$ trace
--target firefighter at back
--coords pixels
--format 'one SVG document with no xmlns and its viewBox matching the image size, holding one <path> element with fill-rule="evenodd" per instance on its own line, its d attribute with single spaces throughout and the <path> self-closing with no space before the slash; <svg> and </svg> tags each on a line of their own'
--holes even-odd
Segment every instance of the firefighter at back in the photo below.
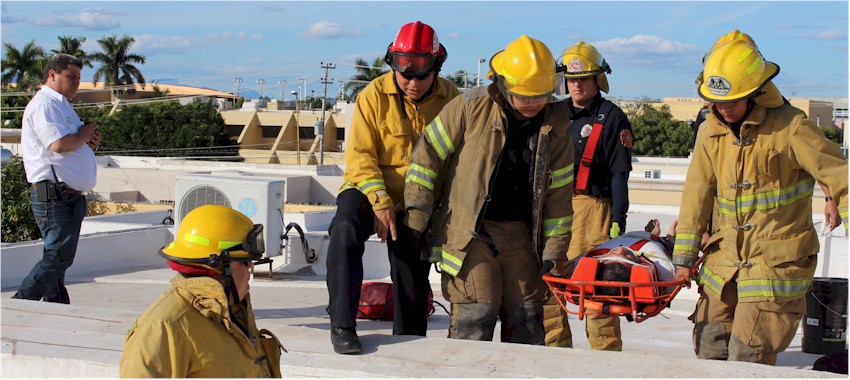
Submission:
<svg viewBox="0 0 850 380">
<path fill-rule="evenodd" d="M 561 60 L 566 70 L 565 75 L 570 96 L 567 101 L 576 166 L 575 189 L 572 201 L 575 214 L 573 234 L 567 255 L 571 261 L 606 241 L 625 233 L 628 208 L 628 177 L 631 170 L 631 149 L 634 142 L 630 124 L 622 110 L 601 95 L 600 90 L 608 93 L 609 87 L 606 74 L 612 73 L 610 67 L 595 47 L 582 41 L 564 50 Z M 592 350 L 622 351 L 620 320 L 618 316 L 589 316 L 586 320 L 586 334 Z M 567 320 L 567 314 L 560 306 L 554 296 L 550 294 L 546 304 L 547 346 L 572 347 L 572 336 Z"/>
<path fill-rule="evenodd" d="M 355 328 L 363 276 L 363 257 L 366 241 L 373 233 L 386 242 L 389 255 L 395 312 L 393 316 L 393 335 L 426 335 L 427 326 L 430 264 L 407 227 L 400 224 L 404 214 L 403 197 L 403 183 L 413 147 L 425 127 L 449 101 L 460 93 L 452 83 L 437 76 L 447 56 L 447 52 L 430 26 L 417 21 L 402 26 L 393 42 L 388 46 L 385 60 L 393 70 L 373 80 L 358 96 L 349 138 L 346 143 L 344 184 L 337 197 L 337 212 L 329 228 L 330 239 L 327 256 L 329 304 L 328 310 L 331 320 L 331 339 L 335 352 L 343 354 L 359 353 L 361 348 Z"/>
<path fill-rule="evenodd" d="M 707 255 L 699 271 L 700 297 L 691 319 L 695 322 L 693 334 L 695 352 L 699 358 L 753 362 L 774 365 L 778 354 L 787 348 L 794 336 L 805 308 L 805 294 L 811 285 L 817 262 L 818 241 L 812 220 L 812 195 L 816 180 L 828 187 L 838 207 L 845 229 L 847 225 L 847 162 L 838 146 L 824 137 L 817 127 L 802 111 L 787 104 L 771 80 L 779 73 L 779 66 L 765 60 L 751 38 L 733 38 L 726 41 L 719 40 L 707 57 L 698 90 L 699 96 L 712 103 L 710 113 L 700 130 L 684 186 L 673 260 L 678 280 L 691 280 L 691 268 L 697 259 L 698 246 L 716 200 L 718 212 L 714 216 L 712 234 L 703 252 Z"/>
<path fill-rule="evenodd" d="M 208 205 L 197 208 L 188 213 L 179 227 L 175 241 L 160 250 L 159 254 L 167 259 L 169 266 L 178 273 L 171 281 L 171 288 L 143 312 L 128 332 L 120 362 L 120 377 L 125 378 L 190 378 L 281 377 L 280 368 L 281 345 L 275 336 L 266 330 L 258 331 L 249 296 L 249 283 L 253 261 L 261 258 L 264 251 L 262 236 L 262 225 L 254 225 L 251 220 L 239 212 L 225 206 Z"/>
<path fill-rule="evenodd" d="M 563 274 L 564 256 L 571 235 L 573 159 L 565 102 L 561 101 L 564 90 L 563 78 L 549 49 L 538 40 L 523 35 L 490 58 L 490 85 L 474 89 L 453 100 L 427 128 L 414 150 L 410 167 L 405 180 L 405 201 L 409 213 L 407 223 L 414 231 L 428 232 L 433 259 L 442 269 L 442 293 L 451 304 L 451 320 L 448 336 L 455 339 L 492 340 L 497 319 L 501 320 L 501 342 L 543 345 L 544 339 L 542 302 L 547 288 L 540 275 L 550 268 L 553 274 Z"/>
</svg>

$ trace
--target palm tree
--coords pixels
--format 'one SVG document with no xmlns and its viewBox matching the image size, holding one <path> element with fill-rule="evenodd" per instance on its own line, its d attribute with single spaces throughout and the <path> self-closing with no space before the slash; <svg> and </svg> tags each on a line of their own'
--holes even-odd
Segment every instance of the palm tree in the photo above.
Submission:
<svg viewBox="0 0 850 380">
<path fill-rule="evenodd" d="M 68 54 L 77 57 L 82 61 L 84 66 L 88 66 L 89 68 L 93 68 L 93 64 L 91 62 L 91 57 L 82 50 L 82 45 L 87 39 L 84 37 L 59 36 L 60 46 L 59 50 L 50 50 L 55 54 Z"/>
<path fill-rule="evenodd" d="M 3 72 L 0 80 L 4 86 L 16 81 L 18 91 L 24 91 L 36 89 L 43 80 L 43 74 L 45 54 L 44 49 L 35 44 L 35 39 L 26 44 L 22 50 L 17 50 L 14 46 L 9 43 L 4 43 L 5 49 L 5 57 L 0 64 Z"/>
<path fill-rule="evenodd" d="M 146 60 L 144 56 L 130 52 L 130 48 L 134 44 L 135 39 L 125 35 L 119 39 L 114 34 L 103 38 L 97 41 L 103 52 L 97 52 L 90 55 L 90 59 L 102 64 L 93 75 L 93 84 L 95 85 L 103 78 L 105 87 L 119 85 L 130 85 L 134 83 L 138 83 L 144 86 L 145 80 L 141 72 L 134 64 L 144 64 Z M 116 91 L 113 91 L 113 97 Z"/>
<path fill-rule="evenodd" d="M 353 99 L 363 90 L 370 81 L 386 73 L 389 70 L 384 70 L 385 63 L 383 57 L 378 56 L 371 65 L 362 58 L 355 58 L 355 73 L 344 86 L 344 91 L 348 93 L 348 98 Z"/>
</svg>

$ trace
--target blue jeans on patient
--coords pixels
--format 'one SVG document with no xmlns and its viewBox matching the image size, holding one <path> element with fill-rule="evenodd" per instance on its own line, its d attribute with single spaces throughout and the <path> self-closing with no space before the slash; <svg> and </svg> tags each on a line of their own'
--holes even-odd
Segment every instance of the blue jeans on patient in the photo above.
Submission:
<svg viewBox="0 0 850 380">
<path fill-rule="evenodd" d="M 45 302 L 70 303 L 69 295 L 64 285 L 65 272 L 72 265 L 76 251 L 82 223 L 86 210 L 86 204 L 85 197 L 80 194 L 65 192 L 59 194 L 57 199 L 45 202 L 39 202 L 34 188 L 31 192 L 31 207 L 44 240 L 43 257 L 33 268 L 24 280 L 13 298 L 36 300 L 44 299 Z"/>
</svg>

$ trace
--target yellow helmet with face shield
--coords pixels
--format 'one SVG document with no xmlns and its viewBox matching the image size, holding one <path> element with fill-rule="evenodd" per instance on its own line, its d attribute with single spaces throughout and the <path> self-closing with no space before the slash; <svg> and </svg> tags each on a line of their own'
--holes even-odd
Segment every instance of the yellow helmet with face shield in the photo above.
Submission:
<svg viewBox="0 0 850 380">
<path fill-rule="evenodd" d="M 216 205 L 206 205 L 197 208 L 188 213 L 180 224 L 174 241 L 160 250 L 159 254 L 166 259 L 182 264 L 198 266 L 210 269 L 219 274 L 224 273 L 224 262 L 229 261 L 245 262 L 259 260 L 264 252 L 263 225 L 255 224 L 245 215 L 228 207 Z"/>
<path fill-rule="evenodd" d="M 559 65 L 563 66 L 565 70 L 565 78 L 572 78 L 596 77 L 596 83 L 600 90 L 608 93 L 609 87 L 606 74 L 612 73 L 610 67 L 595 47 L 580 41 L 578 43 L 565 49 L 559 61 Z"/>
<path fill-rule="evenodd" d="M 547 46 L 539 40 L 523 35 L 511 43 L 504 50 L 497 53 L 490 59 L 490 70 L 488 74 L 488 78 L 495 81 L 504 94 L 523 98 L 547 98 L 551 101 L 559 101 L 564 99 L 565 90 L 563 76 L 558 74 L 558 69 L 553 56 Z"/>
</svg>

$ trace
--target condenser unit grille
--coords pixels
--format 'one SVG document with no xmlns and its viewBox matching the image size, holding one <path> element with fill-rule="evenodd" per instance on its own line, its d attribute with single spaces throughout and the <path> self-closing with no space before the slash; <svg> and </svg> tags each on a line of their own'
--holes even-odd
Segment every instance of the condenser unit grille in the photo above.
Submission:
<svg viewBox="0 0 850 380">
<path fill-rule="evenodd" d="M 206 185 L 200 185 L 189 190 L 180 202 L 179 222 L 182 222 L 184 216 L 196 208 L 205 205 L 219 205 L 232 208 L 230 202 L 223 192 L 214 187 Z"/>
</svg>

